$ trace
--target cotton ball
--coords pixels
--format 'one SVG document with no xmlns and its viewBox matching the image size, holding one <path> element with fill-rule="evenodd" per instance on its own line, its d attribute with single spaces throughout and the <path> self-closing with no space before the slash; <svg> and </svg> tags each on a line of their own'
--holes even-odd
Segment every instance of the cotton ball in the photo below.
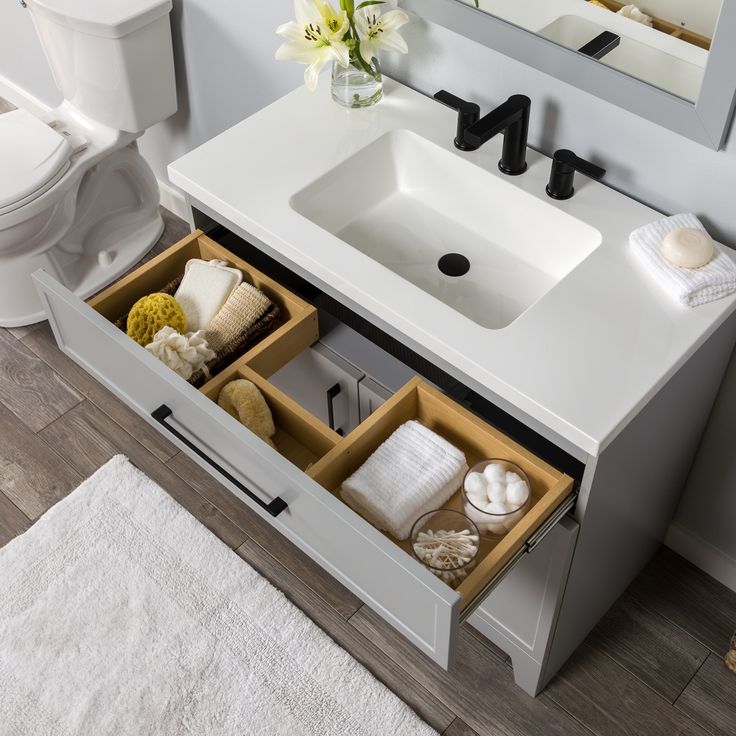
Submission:
<svg viewBox="0 0 736 736">
<path fill-rule="evenodd" d="M 505 524 L 502 522 L 494 522 L 485 524 L 485 530 L 490 534 L 501 536 L 505 534 L 507 530 Z"/>
<path fill-rule="evenodd" d="M 505 503 L 493 502 L 489 502 L 485 508 L 485 512 L 489 514 L 500 515 L 505 515 L 508 511 Z"/>
<path fill-rule="evenodd" d="M 529 489 L 527 483 L 521 480 L 509 484 L 506 489 L 506 501 L 515 509 L 523 505 L 526 501 L 529 495 Z"/>
<path fill-rule="evenodd" d="M 506 473 L 504 470 L 502 465 L 498 463 L 491 463 L 485 467 L 483 472 L 488 482 L 505 482 L 506 477 Z"/>
<path fill-rule="evenodd" d="M 505 503 L 507 499 L 507 492 L 505 484 L 494 481 L 489 484 L 487 494 L 489 502 L 500 503 Z"/>
<path fill-rule="evenodd" d="M 486 514 L 474 507 L 472 504 L 466 503 L 464 505 L 464 509 L 465 515 L 469 517 L 479 528 L 486 522 L 488 518 Z"/>
<path fill-rule="evenodd" d="M 505 474 L 505 480 L 507 484 L 511 484 L 517 482 L 523 482 L 523 479 L 516 472 L 512 471 L 507 471 Z"/>
<path fill-rule="evenodd" d="M 483 474 L 476 472 L 470 472 L 465 479 L 464 486 L 467 495 L 474 501 L 483 499 L 486 494 L 487 483 Z"/>
</svg>

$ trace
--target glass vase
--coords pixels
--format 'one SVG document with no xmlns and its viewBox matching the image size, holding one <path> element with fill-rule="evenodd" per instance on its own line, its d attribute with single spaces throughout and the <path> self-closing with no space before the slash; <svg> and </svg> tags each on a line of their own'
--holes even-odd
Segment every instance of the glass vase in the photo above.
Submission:
<svg viewBox="0 0 736 736">
<path fill-rule="evenodd" d="M 369 64 L 351 55 L 349 66 L 343 67 L 337 63 L 333 62 L 332 75 L 332 98 L 339 104 L 348 108 L 367 108 L 376 104 L 383 98 L 383 85 L 379 59 L 375 56 Z"/>
</svg>

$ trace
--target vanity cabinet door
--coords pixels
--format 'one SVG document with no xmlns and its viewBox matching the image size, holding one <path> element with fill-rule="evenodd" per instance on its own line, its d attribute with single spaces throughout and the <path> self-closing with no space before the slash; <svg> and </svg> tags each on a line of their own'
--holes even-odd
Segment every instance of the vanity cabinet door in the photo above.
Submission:
<svg viewBox="0 0 736 736">
<path fill-rule="evenodd" d="M 308 411 L 343 437 L 357 427 L 360 421 L 358 389 L 360 379 L 364 376 L 362 372 L 328 347 L 317 343 L 299 355 L 269 377 L 269 382 L 277 387 Z"/>
<path fill-rule="evenodd" d="M 359 382 L 358 389 L 359 407 L 360 421 L 362 422 L 366 420 L 381 406 L 391 397 L 392 392 L 371 378 L 366 376 Z"/>
</svg>

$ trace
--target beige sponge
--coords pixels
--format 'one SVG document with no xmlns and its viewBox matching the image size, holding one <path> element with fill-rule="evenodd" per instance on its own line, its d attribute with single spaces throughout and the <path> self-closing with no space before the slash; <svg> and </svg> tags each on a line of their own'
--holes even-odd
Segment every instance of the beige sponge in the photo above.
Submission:
<svg viewBox="0 0 736 736">
<path fill-rule="evenodd" d="M 271 412 L 263 396 L 255 384 L 246 379 L 236 379 L 225 385 L 219 394 L 218 405 L 239 421 L 251 431 L 274 448 L 275 446 L 271 440 L 276 430 Z"/>
</svg>

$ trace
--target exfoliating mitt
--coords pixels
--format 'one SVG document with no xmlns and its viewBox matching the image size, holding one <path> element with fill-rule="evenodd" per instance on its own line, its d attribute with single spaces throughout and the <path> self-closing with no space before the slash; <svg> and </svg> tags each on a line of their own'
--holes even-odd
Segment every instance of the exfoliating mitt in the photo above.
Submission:
<svg viewBox="0 0 736 736">
<path fill-rule="evenodd" d="M 205 330 L 231 294 L 242 281 L 243 275 L 238 269 L 229 267 L 225 261 L 216 259 L 210 260 L 192 259 L 187 262 L 183 279 L 174 296 L 182 306 L 187 319 L 188 328 L 192 331 Z"/>
<path fill-rule="evenodd" d="M 239 421 L 251 431 L 273 447 L 275 447 L 271 439 L 276 431 L 271 411 L 259 389 L 250 381 L 246 379 L 236 379 L 225 385 L 219 394 L 218 405 Z"/>
<path fill-rule="evenodd" d="M 186 332 L 187 322 L 185 314 L 181 306 L 174 297 L 163 293 L 155 293 L 143 297 L 135 303 L 128 314 L 126 330 L 128 336 L 144 347 L 150 343 L 161 329 L 168 326 L 181 333 Z"/>
<path fill-rule="evenodd" d="M 217 352 L 223 350 L 229 343 L 254 325 L 265 314 L 272 304 L 271 300 L 259 289 L 247 282 L 243 282 L 235 289 L 207 327 L 206 334 L 209 345 Z"/>
</svg>

